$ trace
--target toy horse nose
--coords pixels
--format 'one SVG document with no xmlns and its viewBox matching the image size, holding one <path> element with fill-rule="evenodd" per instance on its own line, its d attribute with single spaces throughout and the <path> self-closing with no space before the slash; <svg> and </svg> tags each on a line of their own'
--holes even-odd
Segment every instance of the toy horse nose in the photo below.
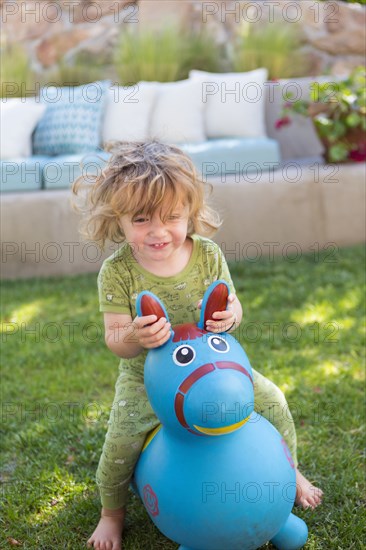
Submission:
<svg viewBox="0 0 366 550">
<path fill-rule="evenodd" d="M 217 368 L 196 381 L 185 396 L 183 407 L 184 416 L 188 425 L 198 431 L 207 435 L 222 435 L 233 432 L 245 424 L 254 408 L 253 384 L 251 378 L 245 375 L 239 370 L 226 366 L 222 368 Z"/>
</svg>

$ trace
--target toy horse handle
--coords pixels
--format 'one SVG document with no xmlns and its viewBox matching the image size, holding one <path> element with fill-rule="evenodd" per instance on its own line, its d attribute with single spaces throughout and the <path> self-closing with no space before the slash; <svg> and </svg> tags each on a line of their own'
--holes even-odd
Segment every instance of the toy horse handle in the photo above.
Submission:
<svg viewBox="0 0 366 550">
<path fill-rule="evenodd" d="M 210 285 L 207 289 L 204 295 L 201 308 L 201 314 L 200 319 L 197 325 L 200 329 L 205 329 L 207 321 L 212 319 L 212 313 L 220 311 L 225 311 L 227 308 L 227 302 L 230 290 L 228 285 L 225 281 L 221 280 L 217 280 Z"/>
<path fill-rule="evenodd" d="M 205 329 L 207 321 L 212 319 L 213 312 L 223 311 L 227 309 L 227 302 L 230 290 L 228 284 L 222 280 L 217 280 L 210 285 L 205 292 L 202 302 L 201 309 L 200 319 L 197 325 L 200 329 Z M 164 316 L 169 322 L 169 316 L 163 304 L 156 295 L 149 291 L 144 291 L 139 294 L 136 305 L 137 316 L 157 315 L 157 321 Z"/>
</svg>

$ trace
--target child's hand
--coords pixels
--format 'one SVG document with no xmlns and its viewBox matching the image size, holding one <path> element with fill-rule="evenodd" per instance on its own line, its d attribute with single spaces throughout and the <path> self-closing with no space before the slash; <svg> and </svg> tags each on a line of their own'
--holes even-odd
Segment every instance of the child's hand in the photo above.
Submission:
<svg viewBox="0 0 366 550">
<path fill-rule="evenodd" d="M 227 301 L 228 303 L 227 310 L 215 312 L 212 315 L 213 319 L 206 321 L 206 330 L 212 332 L 216 333 L 225 332 L 235 327 L 234 326 L 237 322 L 237 314 L 233 310 L 233 304 L 236 299 L 236 294 L 230 294 Z M 197 307 L 201 310 L 202 300 L 199 300 Z"/>
<path fill-rule="evenodd" d="M 170 338 L 171 330 L 170 332 L 171 325 L 166 318 L 161 318 L 157 321 L 157 315 L 149 315 L 147 316 L 136 316 L 133 322 L 135 328 L 134 335 L 140 345 L 144 348 L 149 349 L 158 347 L 164 344 Z"/>
</svg>

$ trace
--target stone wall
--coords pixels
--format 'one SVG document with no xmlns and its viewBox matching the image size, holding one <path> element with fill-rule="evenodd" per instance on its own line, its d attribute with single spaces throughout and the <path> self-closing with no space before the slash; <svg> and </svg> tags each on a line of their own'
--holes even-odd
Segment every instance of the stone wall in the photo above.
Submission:
<svg viewBox="0 0 366 550">
<path fill-rule="evenodd" d="M 39 72 L 54 66 L 63 59 L 70 60 L 78 51 L 85 51 L 94 54 L 102 53 L 113 46 L 121 26 L 138 23 L 138 8 L 135 1 L 127 0 L 58 0 L 57 2 L 49 0 L 26 0 L 22 1 L 2 0 L 1 7 L 3 28 L 2 39 L 2 48 L 15 43 L 23 43 L 30 57 L 32 68 Z"/>
<path fill-rule="evenodd" d="M 303 0 L 298 2 L 283 0 L 268 2 L 181 0 L 23 0 L 0 0 L 3 29 L 1 45 L 3 49 L 14 42 L 23 43 L 28 51 L 32 67 L 38 72 L 50 69 L 62 59 L 69 60 L 78 52 L 85 51 L 94 54 L 104 53 L 112 48 L 119 34 L 127 26 L 135 25 L 140 28 L 158 28 L 171 22 L 183 21 L 197 31 L 203 28 L 211 28 L 218 42 L 228 43 L 245 20 L 260 25 L 267 25 L 277 21 L 287 25 L 296 25 L 303 44 L 302 48 L 311 61 L 311 75 L 326 73 L 343 74 L 353 67 L 364 63 L 366 36 L 366 7 L 359 4 L 350 4 L 336 0 L 321 2 Z"/>
<path fill-rule="evenodd" d="M 279 0 L 275 2 L 261 1 L 254 2 L 242 1 L 211 2 L 199 0 L 191 3 L 191 20 L 196 21 L 196 27 L 210 26 L 223 43 L 227 43 L 245 22 L 263 26 L 278 23 L 285 25 L 295 26 L 303 45 L 301 49 L 306 53 L 309 58 L 312 76 L 326 73 L 337 74 L 347 73 L 352 68 L 365 63 L 366 43 L 366 7 L 358 3 L 350 4 L 337 0 L 331 0 L 324 2 L 305 0 L 295 1 Z M 146 8 L 158 10 L 158 4 L 163 11 L 165 1 L 146 3 Z"/>
</svg>

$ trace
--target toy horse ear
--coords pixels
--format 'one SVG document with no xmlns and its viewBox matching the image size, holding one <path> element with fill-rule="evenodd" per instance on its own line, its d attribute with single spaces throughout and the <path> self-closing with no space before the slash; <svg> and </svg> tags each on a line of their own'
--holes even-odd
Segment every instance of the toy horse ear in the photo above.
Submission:
<svg viewBox="0 0 366 550">
<path fill-rule="evenodd" d="M 157 296 L 152 293 L 148 291 L 142 291 L 138 296 L 136 302 L 136 309 L 138 316 L 156 315 L 158 320 L 163 317 L 164 317 L 169 321 L 168 315 L 165 308 L 162 303 Z"/>
<path fill-rule="evenodd" d="M 201 308 L 201 312 L 200 319 L 197 325 L 200 329 L 205 329 L 207 321 L 212 319 L 212 313 L 219 311 L 223 311 L 227 309 L 227 301 L 229 293 L 229 287 L 227 283 L 222 280 L 218 280 L 211 284 L 206 291 L 204 295 Z"/>
<path fill-rule="evenodd" d="M 168 322 L 169 320 L 168 314 L 164 306 L 157 296 L 152 293 L 148 291 L 142 291 L 138 296 L 136 302 L 136 307 L 137 315 L 139 316 L 156 315 L 158 320 L 164 316 Z"/>
</svg>

